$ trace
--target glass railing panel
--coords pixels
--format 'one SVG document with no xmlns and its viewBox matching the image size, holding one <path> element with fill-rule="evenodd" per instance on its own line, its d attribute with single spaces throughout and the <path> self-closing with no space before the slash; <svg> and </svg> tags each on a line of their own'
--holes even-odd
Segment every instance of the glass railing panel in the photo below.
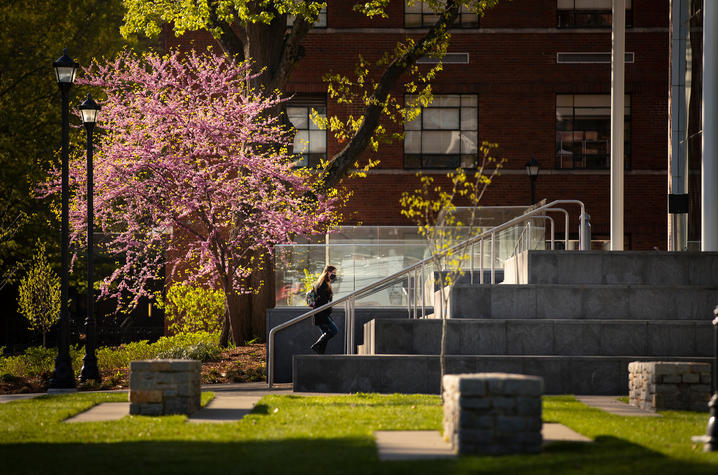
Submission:
<svg viewBox="0 0 718 475">
<path fill-rule="evenodd" d="M 360 288 L 367 286 L 422 260 L 426 251 L 426 245 L 422 242 L 397 244 L 346 244 L 277 246 L 275 250 L 276 306 L 305 306 L 304 297 L 308 284 L 318 277 L 327 261 L 337 268 L 337 280 L 333 285 L 335 299 L 349 294 Z M 368 296 L 364 299 L 372 305 L 391 306 L 406 304 L 405 294 L 407 285 L 396 284 L 394 288 L 374 297 Z"/>
</svg>

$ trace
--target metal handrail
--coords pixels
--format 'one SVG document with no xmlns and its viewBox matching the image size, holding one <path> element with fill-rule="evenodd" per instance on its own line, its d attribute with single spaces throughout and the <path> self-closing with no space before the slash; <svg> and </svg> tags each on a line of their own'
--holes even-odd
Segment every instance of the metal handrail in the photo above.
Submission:
<svg viewBox="0 0 718 475">
<path fill-rule="evenodd" d="M 409 277 L 410 273 L 429 264 L 435 259 L 447 256 L 469 247 L 473 254 L 473 245 L 479 242 L 483 251 L 483 240 L 491 238 L 491 283 L 495 284 L 494 238 L 497 233 L 514 226 L 524 221 L 535 218 L 540 213 L 548 210 L 557 209 L 552 207 L 559 204 L 575 204 L 580 206 L 582 221 L 585 214 L 585 205 L 579 200 L 556 200 L 552 202 L 534 209 L 522 215 L 465 240 L 435 256 L 431 256 L 404 269 L 366 286 L 336 300 L 309 311 L 288 321 L 274 327 L 270 331 L 268 337 L 267 362 L 267 376 L 268 386 L 272 388 L 274 373 L 274 339 L 277 332 L 303 321 L 323 311 L 343 303 L 345 307 L 345 336 L 346 354 L 353 352 L 353 326 L 356 300 L 401 277 Z M 584 228 L 579 225 L 579 239 L 583 249 L 584 237 Z M 481 259 L 481 283 L 483 283 L 483 253 Z M 565 233 L 568 235 L 568 226 Z M 425 292 L 422 285 L 422 294 Z"/>
</svg>

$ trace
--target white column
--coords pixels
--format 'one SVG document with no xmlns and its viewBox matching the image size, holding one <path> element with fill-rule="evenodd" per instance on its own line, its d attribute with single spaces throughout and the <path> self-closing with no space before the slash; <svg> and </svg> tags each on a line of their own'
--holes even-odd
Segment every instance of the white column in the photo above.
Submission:
<svg viewBox="0 0 718 475">
<path fill-rule="evenodd" d="M 703 8 L 704 23 L 703 28 L 703 103 L 702 119 L 703 129 L 702 138 L 703 142 L 702 165 L 702 194 L 701 205 L 702 209 L 701 246 L 701 251 L 718 251 L 718 0 L 705 0 Z"/>
<path fill-rule="evenodd" d="M 671 0 L 671 37 L 670 76 L 671 88 L 669 92 L 668 171 L 668 194 L 688 194 L 687 126 L 686 75 L 686 58 L 688 23 L 688 12 L 689 0 Z M 673 214 L 668 213 L 668 242 L 667 249 L 673 251 L 685 250 L 687 246 L 687 213 Z"/>
<path fill-rule="evenodd" d="M 625 107 L 624 103 L 625 61 L 625 0 L 612 0 L 612 28 L 611 85 L 611 176 L 610 227 L 611 250 L 624 250 L 624 119 Z"/>
</svg>

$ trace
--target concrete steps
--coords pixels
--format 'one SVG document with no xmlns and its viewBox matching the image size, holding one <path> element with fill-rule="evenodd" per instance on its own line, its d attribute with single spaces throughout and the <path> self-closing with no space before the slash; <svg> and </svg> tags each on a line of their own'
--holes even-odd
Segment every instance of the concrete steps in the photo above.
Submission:
<svg viewBox="0 0 718 475">
<path fill-rule="evenodd" d="M 481 286 L 466 284 L 457 284 L 451 293 L 450 306 L 450 318 L 553 319 L 703 320 L 709 318 L 718 301 L 718 286 L 658 285 L 617 284 L 604 285 L 594 284 L 537 284 L 515 285 L 508 284 Z"/>
<path fill-rule="evenodd" d="M 448 319 L 447 324 L 446 353 L 452 355 L 516 355 L 605 356 L 637 355 L 656 357 L 694 355 L 707 357 L 712 355 L 712 326 L 709 320 L 694 321 L 606 320 L 569 320 L 563 319 L 537 320 L 521 319 L 509 320 L 473 319 Z M 358 347 L 358 354 L 381 354 L 440 355 L 441 320 L 376 319 L 364 325 L 363 344 Z"/>
<path fill-rule="evenodd" d="M 506 260 L 504 284 L 633 284 L 693 286 L 718 286 L 718 252 L 618 251 L 531 251 Z"/>
<path fill-rule="evenodd" d="M 294 359 L 293 391 L 312 392 L 334 392 L 427 393 L 438 394 L 440 386 L 440 356 L 430 355 L 332 355 L 328 356 L 308 355 L 297 355 Z M 446 357 L 447 374 L 482 372 L 507 372 L 543 376 L 546 394 L 577 394 L 614 395 L 627 393 L 628 363 L 635 361 L 687 361 L 710 362 L 713 358 L 697 357 L 670 357 L 610 356 L 535 356 L 451 355 Z"/>
<path fill-rule="evenodd" d="M 628 390 L 627 364 L 632 361 L 688 361 L 711 362 L 712 350 L 711 314 L 718 303 L 718 253 L 528 251 L 507 262 L 504 270 L 505 282 L 499 285 L 473 285 L 462 279 L 454 288 L 450 297 L 450 318 L 447 322 L 447 373 L 507 372 L 543 376 L 548 394 L 626 394 Z M 295 356 L 293 369 L 295 390 L 307 391 L 437 393 L 439 389 L 440 320 L 410 320 L 401 315 L 400 319 L 384 318 L 366 322 L 359 356 Z"/>
<path fill-rule="evenodd" d="M 319 336 L 321 332 L 313 324 L 311 318 L 277 333 L 275 341 L 275 350 L 274 361 L 275 383 L 286 383 L 292 381 L 292 359 L 294 355 L 307 354 L 315 354 L 309 347 Z M 355 313 L 355 326 L 354 331 L 356 344 L 363 344 L 363 325 L 371 320 L 388 318 L 395 319 L 407 319 L 408 310 L 404 308 L 368 307 L 370 308 L 358 308 Z M 306 312 L 309 307 L 284 307 L 267 310 L 267 339 L 269 330 Z M 339 330 L 338 336 L 331 340 L 327 347 L 327 354 L 342 354 L 346 351 L 344 347 L 345 321 L 344 308 L 335 308 L 331 315 Z M 433 312 L 433 307 L 427 307 L 427 312 Z"/>
</svg>

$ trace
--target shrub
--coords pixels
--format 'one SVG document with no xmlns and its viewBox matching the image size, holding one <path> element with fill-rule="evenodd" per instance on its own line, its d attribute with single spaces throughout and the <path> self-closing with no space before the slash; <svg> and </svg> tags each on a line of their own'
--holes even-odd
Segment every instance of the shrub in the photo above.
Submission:
<svg viewBox="0 0 718 475">
<path fill-rule="evenodd" d="M 206 332 L 194 332 L 159 338 L 157 342 L 151 344 L 146 340 L 121 345 L 117 347 L 101 347 L 96 350 L 98 368 L 102 371 L 113 370 L 120 368 L 127 368 L 132 360 L 140 360 L 162 358 L 196 359 L 204 362 L 217 360 L 221 351 L 219 347 L 219 332 L 210 333 Z M 0 378 L 31 378 L 50 373 L 54 370 L 54 362 L 57 355 L 57 348 L 30 347 L 23 354 L 14 356 L 0 357 Z M 85 350 L 81 345 L 71 345 L 69 349 L 72 366 L 75 374 L 79 374 L 82 367 Z"/>
<path fill-rule="evenodd" d="M 169 330 L 174 333 L 191 333 L 200 331 L 213 332 L 220 330 L 224 313 L 225 299 L 223 292 L 182 284 L 174 284 L 169 289 L 163 303 L 165 308 L 165 317 L 169 324 Z"/>
<path fill-rule="evenodd" d="M 29 321 L 29 330 L 38 331 L 42 334 L 43 347 L 46 346 L 46 335 L 59 318 L 60 310 L 60 280 L 47 261 L 45 253 L 45 246 L 42 242 L 38 241 L 35 255 L 32 261 L 31 267 L 20 283 L 18 301 L 20 313 Z"/>
<path fill-rule="evenodd" d="M 188 359 L 199 360 L 203 362 L 218 360 L 221 352 L 219 346 L 210 344 L 203 342 L 192 345 L 183 347 L 178 347 L 162 352 L 157 355 L 157 358 Z"/>
</svg>

